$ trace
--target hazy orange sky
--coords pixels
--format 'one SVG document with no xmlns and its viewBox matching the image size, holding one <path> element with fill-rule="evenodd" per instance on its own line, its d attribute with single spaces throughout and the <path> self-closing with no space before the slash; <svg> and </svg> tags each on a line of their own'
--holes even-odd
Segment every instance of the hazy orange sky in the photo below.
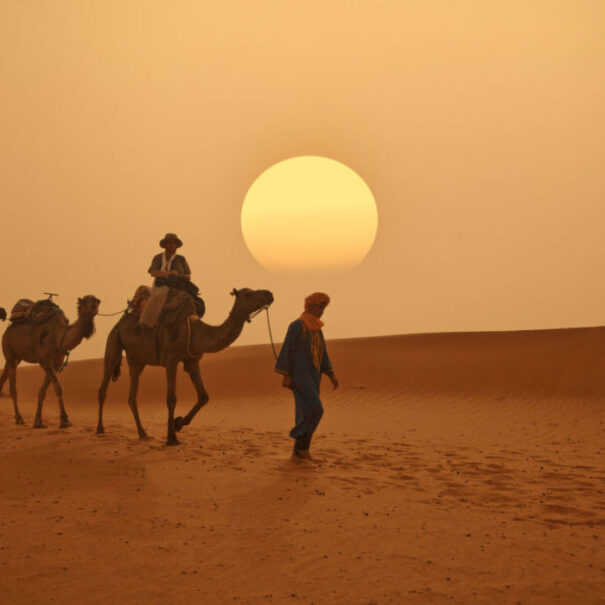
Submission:
<svg viewBox="0 0 605 605">
<path fill-rule="evenodd" d="M 231 306 L 231 287 L 271 288 L 277 297 L 271 315 L 277 339 L 300 312 L 303 297 L 314 289 L 329 292 L 333 301 L 325 316 L 327 338 L 433 331 L 492 330 L 595 325 L 605 324 L 605 40 L 605 2 L 595 1 L 314 1 L 199 2 L 195 1 L 3 1 L 0 5 L 0 200 L 4 267 L 0 306 L 9 307 L 20 297 L 40 298 L 44 289 L 60 292 L 59 304 L 74 318 L 76 297 L 92 292 L 102 299 L 101 312 L 120 310 L 137 285 L 150 282 L 146 270 L 164 232 L 177 232 L 207 305 L 206 321 L 221 322 Z M 363 264 L 348 272 L 290 277 L 268 272 L 248 252 L 240 229 L 240 211 L 246 191 L 259 174 L 278 161 L 303 154 L 333 158 L 355 170 L 371 188 L 379 210 L 378 236 Z M 101 356 L 113 318 L 97 319 L 98 334 L 74 353 L 74 358 Z M 264 316 L 245 328 L 238 345 L 268 341 Z"/>
</svg>

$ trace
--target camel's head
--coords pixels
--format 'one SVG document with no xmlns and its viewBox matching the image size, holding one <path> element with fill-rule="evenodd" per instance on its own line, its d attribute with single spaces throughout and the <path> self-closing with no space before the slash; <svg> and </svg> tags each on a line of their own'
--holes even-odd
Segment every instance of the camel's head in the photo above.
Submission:
<svg viewBox="0 0 605 605">
<path fill-rule="evenodd" d="M 251 316 L 270 306 L 274 300 L 273 294 L 268 290 L 254 290 L 247 288 L 238 289 L 234 288 L 231 292 L 231 296 L 235 296 L 234 310 L 243 315 L 250 321 Z"/>
<path fill-rule="evenodd" d="M 92 318 L 98 313 L 98 309 L 101 301 L 93 295 L 87 295 L 81 298 L 78 298 L 78 302 L 77 307 L 79 316 L 83 315 Z"/>
</svg>

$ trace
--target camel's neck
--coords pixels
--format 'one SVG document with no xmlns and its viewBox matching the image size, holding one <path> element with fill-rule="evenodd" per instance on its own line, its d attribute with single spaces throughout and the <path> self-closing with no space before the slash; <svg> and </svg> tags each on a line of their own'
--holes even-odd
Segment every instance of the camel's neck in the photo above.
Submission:
<svg viewBox="0 0 605 605">
<path fill-rule="evenodd" d="M 62 350 L 67 352 L 72 350 L 78 346 L 84 338 L 88 338 L 94 333 L 94 322 L 92 317 L 80 315 L 75 323 L 68 325 L 65 329 L 64 333 L 59 335 L 59 345 Z"/>
<path fill-rule="evenodd" d="M 247 315 L 238 312 L 233 308 L 226 320 L 224 323 L 218 326 L 212 326 L 200 321 L 194 324 L 191 347 L 192 353 L 196 354 L 203 353 L 217 352 L 227 347 L 235 341 L 239 336 L 247 319 Z"/>
</svg>

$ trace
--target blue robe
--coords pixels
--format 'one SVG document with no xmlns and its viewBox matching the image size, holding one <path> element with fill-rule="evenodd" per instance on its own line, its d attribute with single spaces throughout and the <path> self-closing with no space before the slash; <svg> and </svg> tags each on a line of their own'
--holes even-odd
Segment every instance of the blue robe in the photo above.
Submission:
<svg viewBox="0 0 605 605">
<path fill-rule="evenodd" d="M 320 382 L 322 373 L 332 373 L 332 366 L 327 353 L 325 342 L 321 330 L 311 332 L 304 327 L 303 321 L 299 319 L 290 324 L 275 367 L 276 371 L 282 374 L 290 375 L 292 380 L 292 389 L 295 401 L 295 425 L 290 432 L 290 437 L 297 438 L 306 435 L 312 435 L 319 423 L 323 414 L 323 408 L 320 398 Z"/>
</svg>

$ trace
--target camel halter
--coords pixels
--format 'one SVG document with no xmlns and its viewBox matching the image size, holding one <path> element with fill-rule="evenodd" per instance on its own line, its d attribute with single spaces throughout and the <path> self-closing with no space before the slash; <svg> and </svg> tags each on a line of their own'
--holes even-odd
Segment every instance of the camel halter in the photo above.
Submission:
<svg viewBox="0 0 605 605">
<path fill-rule="evenodd" d="M 252 318 L 256 317 L 259 314 L 265 309 L 268 313 L 268 309 L 271 303 L 267 303 L 269 304 L 264 305 L 255 311 L 249 314 L 247 319 L 245 320 L 249 323 L 250 323 Z"/>
</svg>

